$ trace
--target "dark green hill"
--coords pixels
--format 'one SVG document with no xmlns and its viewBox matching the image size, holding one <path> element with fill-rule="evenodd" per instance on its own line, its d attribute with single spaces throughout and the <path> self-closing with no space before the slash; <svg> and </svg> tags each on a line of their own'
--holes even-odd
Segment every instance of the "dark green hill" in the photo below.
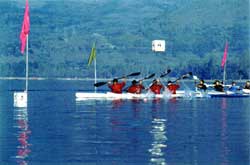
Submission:
<svg viewBox="0 0 250 165">
<path fill-rule="evenodd" d="M 171 67 L 173 77 L 184 72 L 191 71 L 203 78 L 221 78 L 222 74 L 220 66 L 226 39 L 229 43 L 228 66 L 228 77 L 233 79 L 248 78 L 250 74 L 249 29 L 249 0 L 211 0 L 207 1 L 201 0 L 170 0 L 166 1 L 160 0 L 85 0 L 63 0 L 58 1 L 44 0 L 30 0 L 30 10 L 31 28 L 29 40 L 30 44 L 30 76 L 61 77 L 93 77 L 93 66 L 87 67 L 87 61 L 93 41 L 97 41 L 97 63 L 98 77 L 110 77 L 141 70 L 145 75 L 150 72 L 158 73 Z M 24 11 L 24 2 L 3 0 L 0 3 L 1 9 L 0 26 L 0 76 L 24 76 L 25 72 L 24 59 L 19 50 L 19 37 Z M 167 44 L 165 53 L 152 53 L 151 48 L 151 42 L 156 39 L 165 39 Z"/>
</svg>

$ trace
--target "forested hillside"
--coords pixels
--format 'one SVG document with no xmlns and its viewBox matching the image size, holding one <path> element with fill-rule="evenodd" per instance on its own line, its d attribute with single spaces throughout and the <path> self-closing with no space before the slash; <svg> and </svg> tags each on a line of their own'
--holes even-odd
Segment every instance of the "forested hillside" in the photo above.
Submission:
<svg viewBox="0 0 250 165">
<path fill-rule="evenodd" d="M 226 40 L 229 44 L 227 67 L 228 78 L 233 79 L 250 78 L 250 54 L 249 0 L 211 0 L 207 1 L 201 0 L 124 0 L 29 0 L 31 28 L 29 39 L 30 76 L 45 77 L 66 77 L 93 78 L 93 65 L 87 68 L 87 62 L 91 49 L 92 44 L 96 41 L 97 57 L 97 71 L 98 77 L 107 78 L 118 76 L 132 72 L 139 71 L 145 74 L 152 73 L 159 73 L 169 68 L 174 72 L 170 73 L 174 76 L 191 71 L 202 78 L 211 79 L 222 77 L 222 70 L 220 66 Z M 17 0 L 1 0 L 0 35 L 0 76 L 25 76 L 25 57 L 19 52 L 19 35 L 21 28 L 24 11 L 25 1 Z M 154 53 L 151 49 L 151 42 L 156 39 L 166 39 L 166 53 Z"/>
</svg>

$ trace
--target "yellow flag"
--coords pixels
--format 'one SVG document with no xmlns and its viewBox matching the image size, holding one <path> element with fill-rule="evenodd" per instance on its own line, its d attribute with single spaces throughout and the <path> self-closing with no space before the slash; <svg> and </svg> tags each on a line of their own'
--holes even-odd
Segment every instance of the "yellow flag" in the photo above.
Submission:
<svg viewBox="0 0 250 165">
<path fill-rule="evenodd" d="M 96 51 L 95 44 L 94 42 L 92 48 L 91 53 L 88 60 L 88 66 L 91 65 L 92 61 L 96 58 Z"/>
</svg>

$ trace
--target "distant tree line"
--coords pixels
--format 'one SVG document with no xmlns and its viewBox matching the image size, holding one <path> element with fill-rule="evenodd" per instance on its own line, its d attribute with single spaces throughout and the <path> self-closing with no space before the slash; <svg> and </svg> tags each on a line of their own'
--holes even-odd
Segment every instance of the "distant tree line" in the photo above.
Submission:
<svg viewBox="0 0 250 165">
<path fill-rule="evenodd" d="M 224 4 L 216 0 L 205 1 L 199 0 L 179 0 L 172 4 L 168 4 L 161 1 L 140 0 L 135 2 L 131 0 L 124 2 L 118 2 L 106 0 L 98 3 L 83 1 L 76 3 L 65 2 L 61 3 L 55 1 L 30 2 L 31 29 L 29 42 L 30 76 L 41 77 L 69 77 L 94 78 L 94 65 L 87 67 L 87 62 L 93 41 L 97 43 L 97 73 L 99 78 L 111 78 L 140 70 L 144 74 L 155 73 L 159 74 L 167 69 L 172 69 L 171 76 L 177 76 L 190 71 L 205 79 L 222 79 L 222 69 L 220 65 L 226 40 L 229 44 L 227 64 L 227 78 L 232 79 L 250 79 L 249 24 L 248 0 L 237 1 L 229 0 Z M 23 16 L 24 4 L 5 0 L 0 2 L 2 13 L 0 20 L 1 25 L 0 29 L 0 76 L 25 76 L 25 56 L 21 55 L 19 49 L 19 35 Z M 151 42 L 155 39 L 166 39 L 166 53 L 155 53 L 151 51 Z"/>
</svg>

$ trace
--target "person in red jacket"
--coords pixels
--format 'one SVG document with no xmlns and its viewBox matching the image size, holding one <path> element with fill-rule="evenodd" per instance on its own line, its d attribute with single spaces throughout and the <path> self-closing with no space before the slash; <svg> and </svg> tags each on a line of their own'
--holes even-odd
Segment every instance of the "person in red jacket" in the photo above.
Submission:
<svg viewBox="0 0 250 165">
<path fill-rule="evenodd" d="M 155 79 L 154 78 L 153 83 L 150 87 L 150 90 L 155 94 L 160 94 L 161 92 L 161 91 L 164 87 L 161 83 L 159 79 Z"/>
<path fill-rule="evenodd" d="M 141 93 L 143 89 L 144 89 L 146 88 L 142 85 L 142 81 L 138 81 L 140 82 L 138 84 L 136 80 L 134 80 L 133 79 L 132 84 L 128 89 L 127 92 L 129 93 L 140 94 Z"/>
<path fill-rule="evenodd" d="M 126 79 L 122 79 L 124 80 L 122 82 L 118 82 L 118 79 L 114 79 L 113 82 L 114 83 L 108 82 L 108 86 L 111 90 L 111 92 L 120 94 L 121 92 L 122 94 L 122 90 L 123 88 L 126 84 Z"/>
<path fill-rule="evenodd" d="M 180 88 L 180 86 L 177 82 L 176 84 L 170 81 L 168 81 L 167 88 L 172 94 L 176 94 L 176 90 Z"/>
</svg>

